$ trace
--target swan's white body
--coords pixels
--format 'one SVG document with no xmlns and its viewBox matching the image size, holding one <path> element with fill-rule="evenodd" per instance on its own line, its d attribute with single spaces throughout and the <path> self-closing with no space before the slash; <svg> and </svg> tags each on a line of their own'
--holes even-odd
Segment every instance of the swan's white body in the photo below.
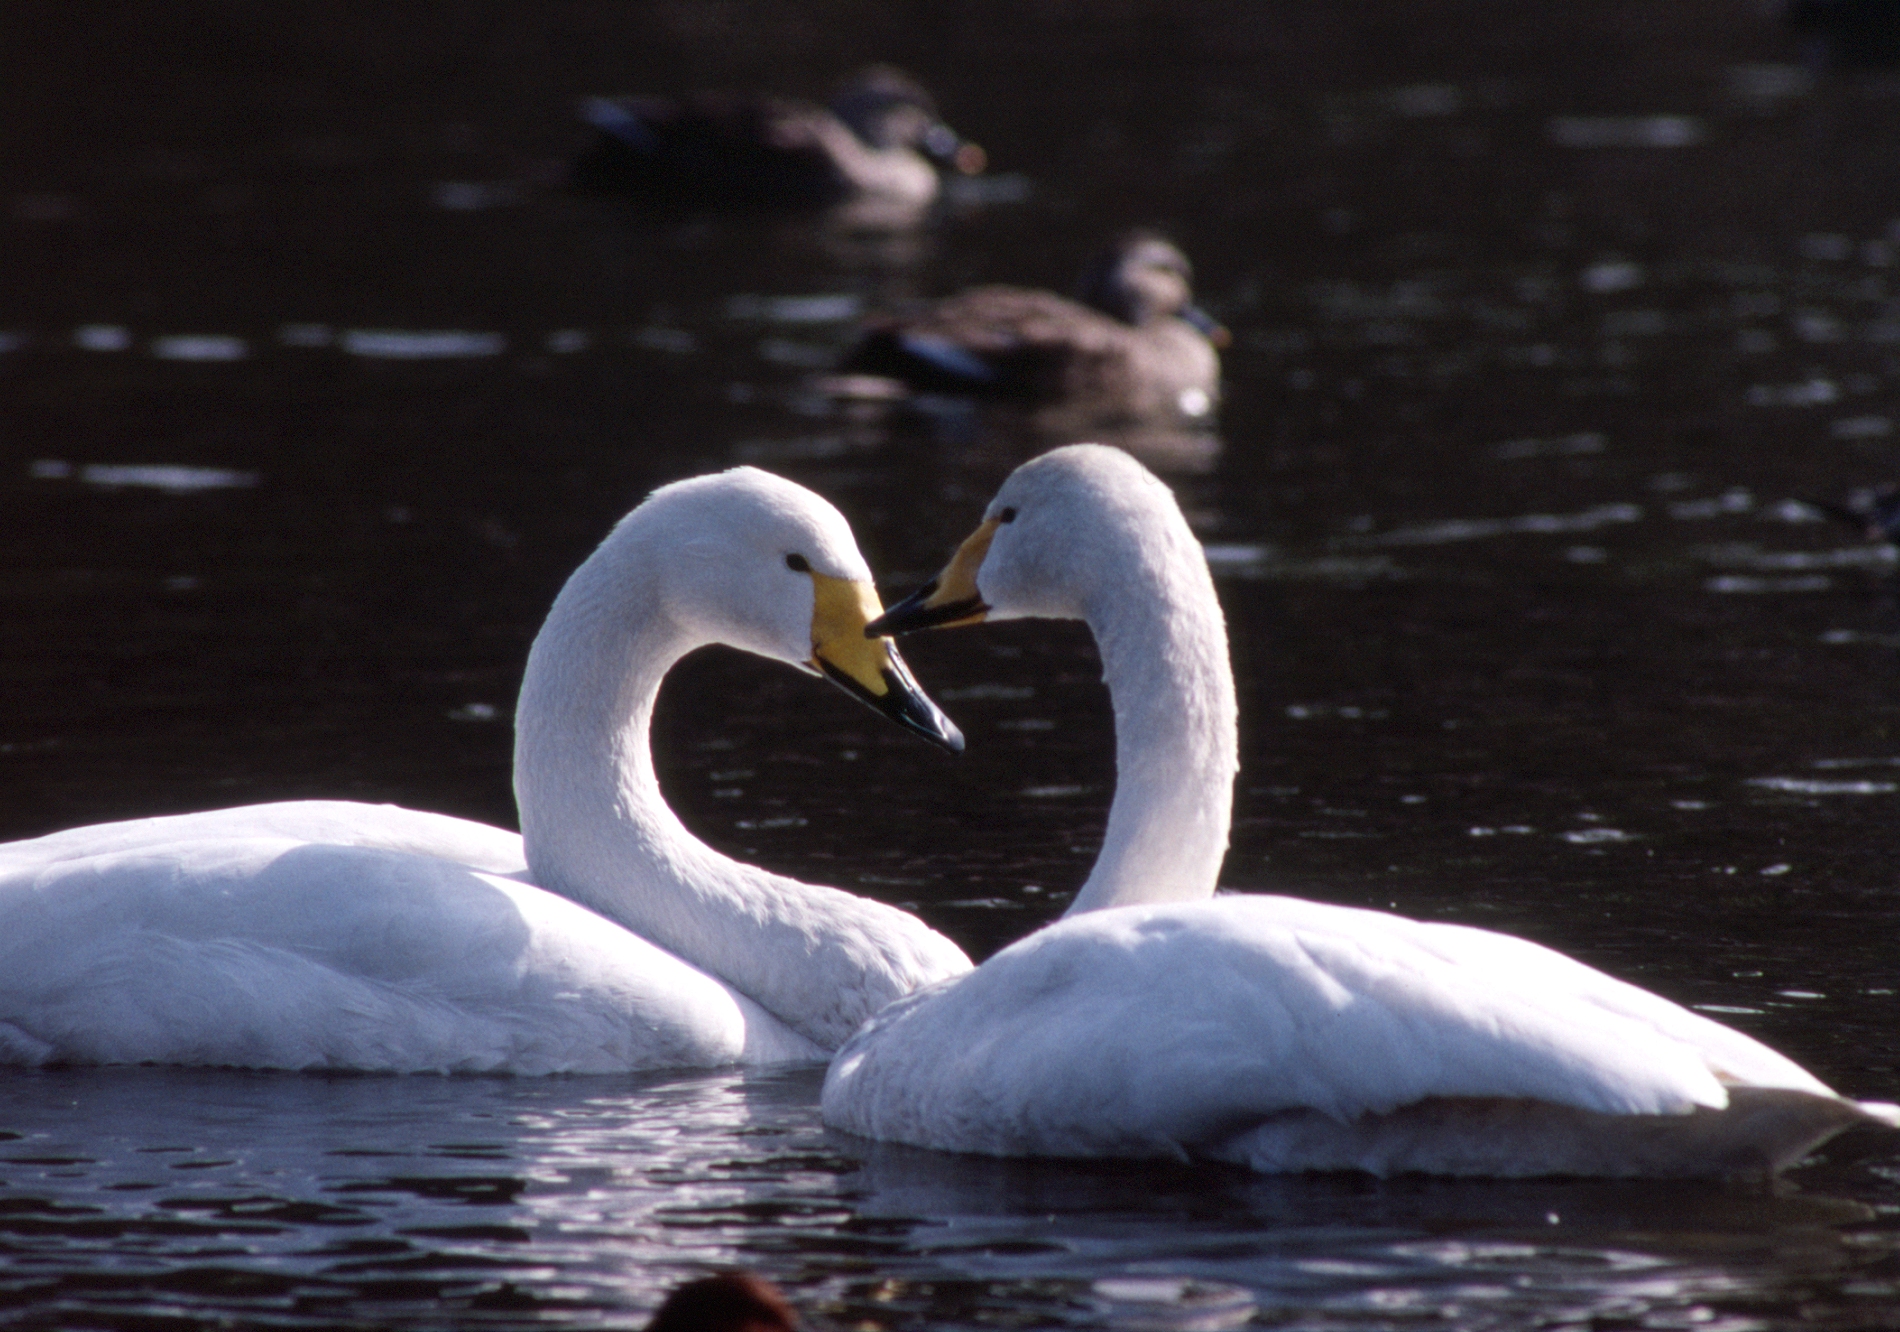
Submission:
<svg viewBox="0 0 1900 1332">
<path fill-rule="evenodd" d="M 1127 456 L 1096 446 L 1070 446 L 1018 468 L 924 607 L 925 622 L 976 612 L 1084 618 L 1096 635 L 1116 713 L 1118 784 L 1102 855 L 1068 915 L 976 968 L 892 1004 L 837 1053 L 824 1085 L 824 1121 L 865 1136 L 990 1155 L 1190 1157 L 1238 1162 L 1261 1170 L 1350 1169 L 1476 1174 L 1711 1174 L 1780 1168 L 1841 1127 L 1867 1120 L 1894 1121 L 1894 1108 L 1850 1103 L 1759 1042 L 1547 949 L 1491 932 L 1273 896 L 1212 895 L 1225 842 L 1235 750 L 1233 693 L 1219 608 L 1197 546 L 1166 489 Z"/>
<path fill-rule="evenodd" d="M 821 1060 L 875 1010 L 919 985 L 969 969 L 962 951 L 909 915 L 838 890 L 799 883 L 723 857 L 693 837 L 665 805 L 652 769 L 647 731 L 661 676 L 687 650 L 720 641 L 801 665 L 814 660 L 820 581 L 868 586 L 869 575 L 841 516 L 809 491 L 744 468 L 662 489 L 622 522 L 565 586 L 532 650 L 517 714 L 516 786 L 525 836 L 446 816 L 338 801 L 276 804 L 86 827 L 0 847 L 0 1063 L 127 1062 L 409 1071 L 597 1072 L 659 1067 Z M 811 569 L 786 568 L 796 552 Z"/>
</svg>

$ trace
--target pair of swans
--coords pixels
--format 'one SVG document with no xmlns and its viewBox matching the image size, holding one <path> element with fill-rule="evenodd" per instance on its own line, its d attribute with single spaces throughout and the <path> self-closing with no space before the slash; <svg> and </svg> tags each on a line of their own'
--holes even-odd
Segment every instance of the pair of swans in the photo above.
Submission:
<svg viewBox="0 0 1900 1332">
<path fill-rule="evenodd" d="M 1212 896 L 1226 844 L 1237 741 L 1223 621 L 1199 547 L 1166 488 L 1124 453 L 1078 444 L 1019 467 L 940 578 L 883 616 L 843 518 L 809 492 L 747 468 L 662 489 L 624 521 L 565 587 L 532 651 L 517 717 L 516 783 L 523 837 L 440 816 L 350 804 L 276 805 L 76 830 L 0 849 L 0 1058 L 543 1071 L 831 1059 L 821 1106 L 827 1124 L 869 1137 L 982 1154 L 1205 1158 L 1276 1170 L 1347 1168 L 1473 1174 L 1712 1174 L 1779 1169 L 1845 1126 L 1900 1120 L 1894 1107 L 1847 1101 L 1759 1042 L 1538 946 L 1495 933 L 1271 896 Z M 952 748 L 961 738 L 917 690 L 882 635 L 987 618 L 1082 618 L 1096 636 L 1115 707 L 1118 783 L 1102 854 L 1066 916 L 973 969 L 958 948 L 899 911 L 732 862 L 691 837 L 659 799 L 647 727 L 660 676 L 686 650 L 716 640 L 825 673 L 900 722 Z"/>
</svg>

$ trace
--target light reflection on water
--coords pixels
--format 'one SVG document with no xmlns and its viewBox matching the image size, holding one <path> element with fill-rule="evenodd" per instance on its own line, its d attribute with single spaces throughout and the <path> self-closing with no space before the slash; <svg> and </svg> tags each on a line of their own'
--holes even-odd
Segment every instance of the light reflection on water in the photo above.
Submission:
<svg viewBox="0 0 1900 1332">
<path fill-rule="evenodd" d="M 1105 433 L 1166 473 L 1209 552 L 1233 635 L 1245 744 L 1227 882 L 1517 931 L 1748 1028 L 1858 1096 L 1900 1099 L 1892 856 L 1900 620 L 1891 555 L 1804 509 L 1893 479 L 1900 303 L 1892 84 L 1810 68 L 1757 5 L 1470 7 L 1185 4 L 1159 28 L 1134 6 L 1075 16 L 972 2 L 961 39 L 835 0 L 819 6 L 574 7 L 608 39 L 548 40 L 544 7 L 473 9 L 456 25 L 337 16 L 328 47 L 266 15 L 220 11 L 213 43 L 193 7 L 128 9 L 111 31 L 139 60 L 101 79 L 99 33 L 42 7 L 1 83 L 38 129 L 1 181 L 0 408 L 0 830 L 10 837 L 97 819 L 308 795 L 393 801 L 509 823 L 508 722 L 525 646 L 561 579 L 640 493 L 677 475 L 753 462 L 815 486 L 845 509 L 890 594 L 928 578 L 1022 456 L 1105 428 L 1075 416 L 850 399 L 815 384 L 863 311 L 992 279 L 1066 288 L 1078 260 L 1123 222 L 1166 223 L 1193 257 L 1202 301 L 1234 331 L 1218 434 L 1119 422 Z M 1134 1325 L 1116 1278 L 1239 1286 L 1265 1323 L 1298 1326 L 1863 1326 L 1892 1305 L 1899 1151 L 1862 1137 L 1780 1189 L 1249 1178 L 1219 1171 L 949 1160 L 838 1139 L 816 1125 L 813 1075 L 531 1082 L 269 1077 L 146 1070 L 0 1077 L 0 1201 L 0 1325 L 94 1324 L 121 1315 L 419 1326 L 627 1323 L 703 1262 L 758 1265 L 839 1326 Z M 954 764 L 792 674 L 728 654 L 696 655 L 667 684 L 655 730 L 662 781 L 689 824 L 732 854 L 912 907 L 981 956 L 1061 911 L 1095 854 L 1113 771 L 1097 658 L 1074 626 L 1012 625 L 912 641 L 905 652 L 971 737 Z M 761 78 L 758 45 L 817 75 L 871 56 L 910 62 L 999 164 L 920 231 L 880 232 L 848 219 L 652 219 L 550 190 L 545 165 L 575 146 L 571 96 Z"/>
<path fill-rule="evenodd" d="M 1000 1316 L 1082 1326 L 1137 1326 L 1155 1311 L 1108 1299 L 1094 1284 L 1144 1276 L 1246 1292 L 1267 1321 L 1321 1327 L 1448 1325 L 1503 1328 L 1627 1318 L 1636 1326 L 1749 1326 L 1749 1316 L 1788 1317 L 1816 1279 L 1848 1288 L 1839 1323 L 1879 1304 L 1895 1271 L 1894 1241 L 1870 1205 L 1828 1195 L 1858 1170 L 1808 1171 L 1809 1188 L 1629 1183 L 1374 1181 L 1355 1177 L 1257 1178 L 1241 1172 L 1150 1164 L 993 1162 L 874 1145 L 826 1132 L 816 1121 L 817 1072 L 546 1080 L 319 1077 L 115 1069 L 16 1075 L 0 1091 L 0 1242 L 8 1255 L 0 1301 L 35 1326 L 105 1315 L 126 1320 L 170 1310 L 307 1325 L 385 1318 L 411 1327 L 617 1320 L 655 1304 L 670 1283 L 710 1266 L 743 1262 L 787 1284 L 803 1306 L 844 1326 L 981 1326 Z"/>
</svg>

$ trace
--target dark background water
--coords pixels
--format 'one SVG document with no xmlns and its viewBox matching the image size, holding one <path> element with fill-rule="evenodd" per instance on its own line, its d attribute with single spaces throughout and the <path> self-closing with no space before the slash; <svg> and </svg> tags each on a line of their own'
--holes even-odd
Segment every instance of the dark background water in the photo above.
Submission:
<svg viewBox="0 0 1900 1332">
<path fill-rule="evenodd" d="M 1900 77 L 1827 67 L 1753 4 L 851 4 L 8 5 L 0 24 L 0 836 L 103 819 L 308 795 L 391 801 L 511 824 L 508 717 L 526 646 L 558 584 L 618 515 L 661 481 L 746 461 L 794 476 L 840 505 L 891 593 L 934 570 L 1015 461 L 1089 431 L 997 413 L 846 411 L 810 391 L 863 309 L 990 279 L 1063 287 L 1097 241 L 1130 222 L 1165 226 L 1194 258 L 1204 302 L 1234 329 L 1218 440 L 1117 436 L 1163 466 L 1213 556 L 1242 685 L 1243 771 L 1225 881 L 1529 934 L 1761 1035 L 1853 1095 L 1898 1098 L 1891 829 L 1900 790 L 1900 619 L 1887 556 L 1788 503 L 1892 479 L 1900 350 Z M 1852 1137 L 1782 1188 L 1261 1180 L 1214 1172 L 944 1161 L 824 1135 L 808 1076 L 513 1082 L 303 1078 L 122 1069 L 0 1079 L 0 1320 L 9 1326 L 636 1323 L 667 1283 L 707 1261 L 758 1265 L 843 1326 L 1134 1325 L 1092 1282 L 1144 1272 L 1240 1286 L 1269 1325 L 1865 1327 L 1893 1320 L 1895 1147 Z M 1087 870 L 1111 791 L 1112 738 L 1092 647 L 1074 626 L 1018 625 L 915 641 L 910 660 L 971 737 L 952 762 L 794 674 L 732 653 L 695 656 L 666 686 L 657 737 L 668 796 L 703 837 L 775 869 L 911 905 L 980 956 L 1051 917 Z M 831 219 L 654 217 L 558 188 L 584 94 L 750 85 L 814 96 L 873 58 L 914 70 L 994 168 L 918 230 L 880 234 Z M 460 332 L 462 355 L 389 360 L 353 332 Z"/>
</svg>

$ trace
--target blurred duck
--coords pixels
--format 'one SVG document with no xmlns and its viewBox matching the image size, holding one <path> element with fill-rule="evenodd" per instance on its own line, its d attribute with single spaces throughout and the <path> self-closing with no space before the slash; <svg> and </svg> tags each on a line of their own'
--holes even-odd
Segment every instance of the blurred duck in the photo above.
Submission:
<svg viewBox="0 0 1900 1332">
<path fill-rule="evenodd" d="M 1218 401 L 1220 368 L 1217 350 L 1229 341 L 1225 330 L 1192 303 L 1190 263 L 1178 248 L 1153 231 L 1133 230 L 1121 236 L 1086 266 L 1074 300 L 1043 290 L 997 285 L 978 286 L 936 303 L 922 313 L 873 323 L 841 368 L 848 373 L 889 376 L 919 390 L 970 394 L 1038 403 L 1084 402 L 1106 411 L 1137 417 L 1173 412 L 1192 419 L 1208 416 Z"/>
<path fill-rule="evenodd" d="M 801 1326 L 796 1313 L 775 1285 L 747 1272 L 731 1272 L 694 1280 L 679 1287 L 670 1294 L 647 1327 L 647 1332 L 795 1332 Z"/>
<path fill-rule="evenodd" d="M 971 175 L 984 170 L 985 154 L 942 122 L 929 94 L 909 76 L 889 66 L 871 66 L 852 76 L 828 107 L 770 96 L 708 92 L 677 99 L 667 97 L 589 98 L 581 115 L 601 133 L 575 164 L 572 183 L 585 191 L 629 195 L 650 203 L 722 207 L 821 207 L 867 197 L 922 209 L 938 197 L 940 167 Z"/>
</svg>

